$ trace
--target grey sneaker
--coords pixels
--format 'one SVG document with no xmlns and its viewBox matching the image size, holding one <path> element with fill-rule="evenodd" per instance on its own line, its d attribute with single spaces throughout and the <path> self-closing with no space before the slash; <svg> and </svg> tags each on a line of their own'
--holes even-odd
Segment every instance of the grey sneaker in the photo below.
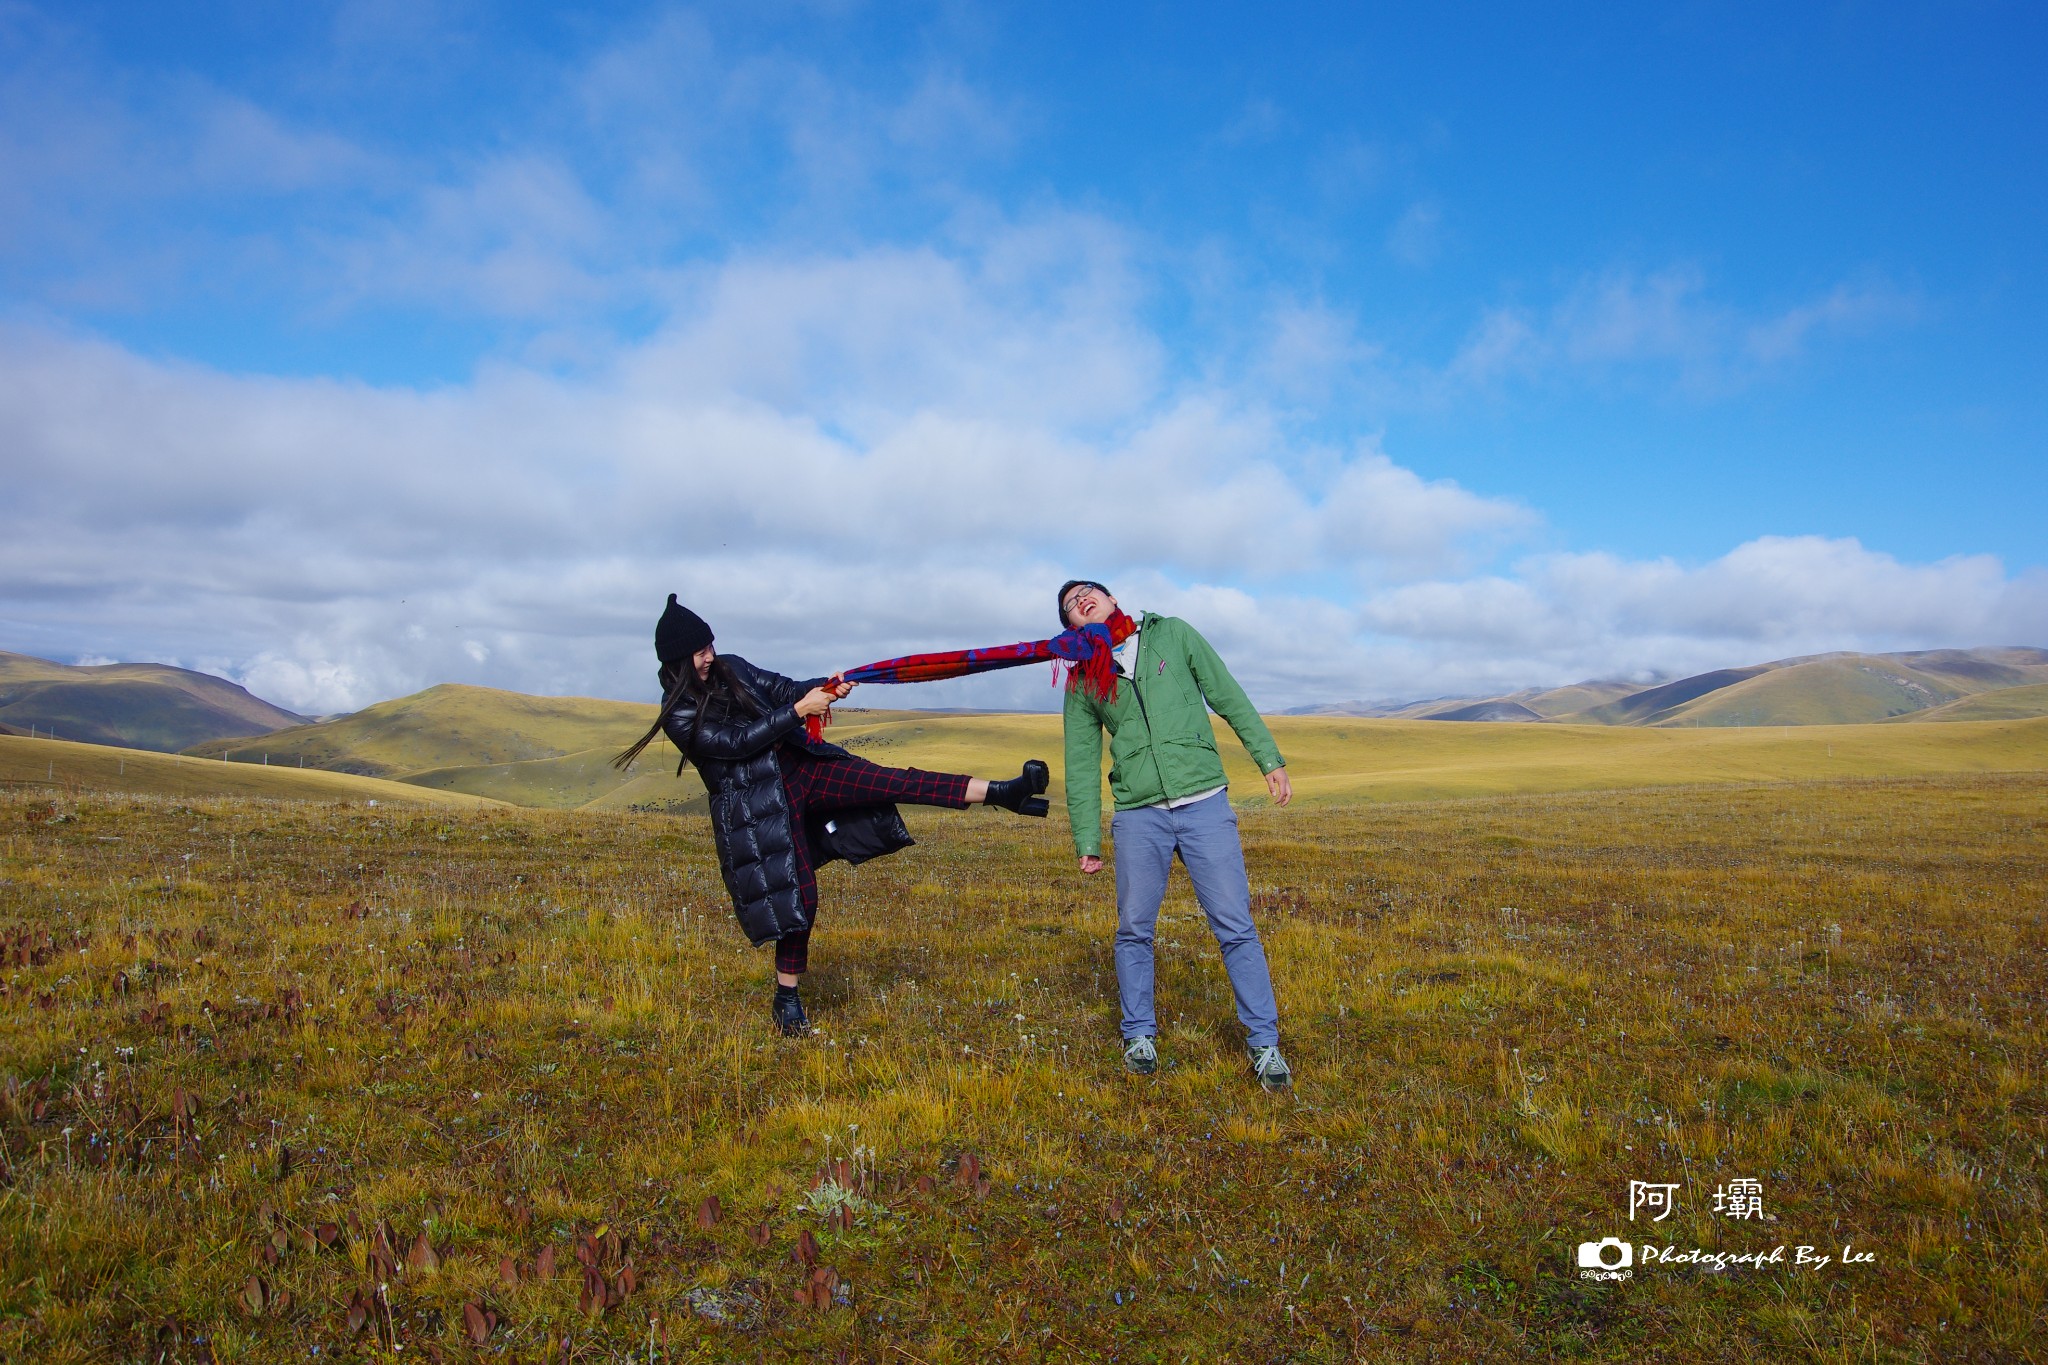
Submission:
<svg viewBox="0 0 2048 1365">
<path fill-rule="evenodd" d="M 1146 1075 L 1154 1073 L 1157 1065 L 1157 1053 L 1155 1039 L 1151 1036 L 1141 1036 L 1125 1042 L 1123 1061 L 1125 1070 L 1133 1074 Z"/>
<path fill-rule="evenodd" d="M 1275 1092 L 1290 1089 L 1292 1084 L 1291 1072 L 1279 1048 L 1275 1045 L 1263 1047 L 1248 1046 L 1248 1055 L 1256 1078 L 1265 1090 Z"/>
</svg>

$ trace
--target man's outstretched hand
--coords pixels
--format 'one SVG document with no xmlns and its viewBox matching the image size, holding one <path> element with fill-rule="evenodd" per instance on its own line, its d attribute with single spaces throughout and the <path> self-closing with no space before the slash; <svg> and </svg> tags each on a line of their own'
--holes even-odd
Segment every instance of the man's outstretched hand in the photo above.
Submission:
<svg viewBox="0 0 2048 1365">
<path fill-rule="evenodd" d="M 1079 860 L 1080 870 L 1085 874 L 1094 874 L 1100 871 L 1104 865 L 1103 860 L 1100 856 L 1092 855 L 1084 855 Z"/>
</svg>

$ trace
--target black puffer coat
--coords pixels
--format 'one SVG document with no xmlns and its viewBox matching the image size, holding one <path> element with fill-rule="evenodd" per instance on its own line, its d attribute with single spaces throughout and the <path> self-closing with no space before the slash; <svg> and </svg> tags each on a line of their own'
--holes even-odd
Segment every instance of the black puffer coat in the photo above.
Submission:
<svg viewBox="0 0 2048 1365">
<path fill-rule="evenodd" d="M 794 704 L 825 679 L 800 682 L 756 667 L 734 654 L 719 657 L 761 708 L 755 717 L 716 697 L 701 710 L 687 701 L 663 722 L 666 734 L 699 771 L 709 793 L 709 811 L 722 874 L 742 929 L 757 947 L 810 924 L 810 910 L 803 904 L 795 840 L 804 839 L 814 868 L 842 858 L 853 864 L 909 846 L 913 842 L 894 804 L 880 804 L 832 814 L 811 816 L 802 830 L 796 829 L 776 750 L 785 743 L 820 758 L 847 757 L 845 749 L 810 739 Z"/>
</svg>

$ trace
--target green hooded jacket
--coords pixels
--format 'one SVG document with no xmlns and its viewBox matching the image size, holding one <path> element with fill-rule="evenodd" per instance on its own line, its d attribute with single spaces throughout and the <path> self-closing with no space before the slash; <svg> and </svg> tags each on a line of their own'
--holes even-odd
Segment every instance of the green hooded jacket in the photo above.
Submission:
<svg viewBox="0 0 2048 1365">
<path fill-rule="evenodd" d="M 1108 730 L 1112 763 L 1108 778 L 1116 810 L 1139 809 L 1227 784 L 1208 714 L 1211 708 L 1228 723 L 1261 771 L 1268 774 L 1286 765 L 1271 734 L 1213 648 L 1197 631 L 1180 619 L 1146 612 L 1141 619 L 1137 660 L 1133 676 L 1119 677 L 1114 701 L 1098 702 L 1076 687 L 1067 691 L 1064 710 L 1065 794 L 1075 847 L 1080 857 L 1101 855 L 1101 732 Z"/>
</svg>

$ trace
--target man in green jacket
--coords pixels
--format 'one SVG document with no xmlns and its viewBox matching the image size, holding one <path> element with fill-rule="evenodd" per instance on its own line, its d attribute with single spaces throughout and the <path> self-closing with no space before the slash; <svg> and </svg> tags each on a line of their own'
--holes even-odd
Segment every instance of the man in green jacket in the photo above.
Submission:
<svg viewBox="0 0 2048 1365">
<path fill-rule="evenodd" d="M 1220 948 L 1236 1001 L 1254 1074 L 1267 1090 L 1286 1089 L 1293 1079 L 1279 1048 L 1277 1007 L 1265 954 L 1250 913 L 1250 895 L 1236 819 L 1208 711 L 1222 715 L 1266 777 L 1269 795 L 1279 807 L 1291 801 L 1291 783 L 1270 732 L 1206 639 L 1180 619 L 1143 612 L 1116 650 L 1115 697 L 1099 701 L 1081 687 L 1067 690 L 1064 715 L 1066 800 L 1081 871 L 1092 875 L 1102 868 L 1100 764 L 1103 731 L 1109 733 L 1118 921 L 1113 951 L 1121 1000 L 1125 1069 L 1147 1075 L 1157 1068 L 1154 950 L 1155 926 L 1175 853 L 1179 854 Z M 1063 628 L 1099 623 L 1127 630 L 1115 598 L 1099 583 L 1071 579 L 1059 592 Z"/>
</svg>

